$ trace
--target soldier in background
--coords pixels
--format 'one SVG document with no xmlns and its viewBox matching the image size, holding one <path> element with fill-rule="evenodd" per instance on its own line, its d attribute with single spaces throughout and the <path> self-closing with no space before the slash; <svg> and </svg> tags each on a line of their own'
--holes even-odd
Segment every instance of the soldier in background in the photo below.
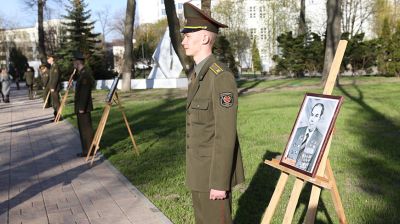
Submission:
<svg viewBox="0 0 400 224">
<path fill-rule="evenodd" d="M 91 69 L 84 64 L 85 59 L 82 53 L 76 51 L 73 56 L 74 58 L 73 64 L 75 69 L 77 70 L 76 75 L 76 82 L 74 102 L 75 109 L 75 113 L 77 116 L 78 128 L 79 130 L 82 149 L 82 152 L 77 154 L 78 157 L 86 157 L 90 147 L 93 139 L 94 133 L 92 125 L 91 112 L 93 109 L 92 97 L 91 92 L 94 84 L 94 80 Z"/>
<path fill-rule="evenodd" d="M 28 65 L 24 74 L 25 82 L 26 80 L 26 85 L 28 88 L 28 96 L 30 100 L 33 100 L 33 89 L 34 77 L 34 73 L 32 68 Z"/>
<path fill-rule="evenodd" d="M 59 95 L 61 80 L 61 75 L 58 68 L 57 64 L 55 62 L 55 57 L 54 55 L 50 55 L 47 57 L 47 61 L 50 65 L 49 80 L 49 86 L 51 94 L 52 105 L 54 110 L 54 116 L 55 118 L 57 114 L 60 106 L 60 100 Z"/>
<path fill-rule="evenodd" d="M 244 181 L 244 173 L 236 125 L 237 121 L 238 95 L 234 74 L 212 54 L 212 48 L 217 36 L 219 28 L 228 27 L 216 21 L 190 3 L 184 3 L 184 14 L 187 21 L 182 31 L 184 38 L 182 42 L 186 55 L 192 56 L 195 62 L 195 66 L 188 89 L 186 124 L 186 184 L 191 191 L 196 224 L 232 224 L 231 210 L 232 196 L 231 191 L 234 186 Z"/>
<path fill-rule="evenodd" d="M 46 65 L 43 64 L 39 66 L 39 68 L 40 74 L 43 87 L 43 99 L 45 103 L 46 99 L 46 98 L 50 90 L 49 81 L 49 73 L 48 69 Z M 49 97 L 45 106 L 45 108 L 47 108 L 51 107 L 51 97 Z"/>
</svg>

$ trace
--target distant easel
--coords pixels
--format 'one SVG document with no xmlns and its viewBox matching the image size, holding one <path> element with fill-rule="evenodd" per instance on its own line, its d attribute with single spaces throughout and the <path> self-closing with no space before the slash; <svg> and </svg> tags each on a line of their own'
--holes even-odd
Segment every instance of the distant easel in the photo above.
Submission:
<svg viewBox="0 0 400 224">
<path fill-rule="evenodd" d="M 139 151 L 136 144 L 125 113 L 123 109 L 123 107 L 116 91 L 118 81 L 119 77 L 116 77 L 111 87 L 109 94 L 107 95 L 106 102 L 103 112 L 102 116 L 90 147 L 89 150 L 88 154 L 86 158 L 86 161 L 88 161 L 93 151 L 93 155 L 91 159 L 91 165 L 93 164 L 96 153 L 99 148 L 99 144 L 104 131 L 104 130 L 113 102 L 118 105 L 118 107 L 121 112 L 128 131 L 133 145 L 137 155 L 139 155 Z"/>
<path fill-rule="evenodd" d="M 56 116 L 54 120 L 55 123 L 58 123 L 61 117 L 63 108 L 64 108 L 68 95 L 70 89 L 72 85 L 74 74 L 75 76 L 76 70 L 75 68 L 69 79 L 66 91 L 61 102 Z"/>
<path fill-rule="evenodd" d="M 266 224 L 270 223 L 273 215 L 280 199 L 289 176 L 290 175 L 295 176 L 296 178 L 294 185 L 288 204 L 283 221 L 286 224 L 292 223 L 292 221 L 301 191 L 305 182 L 308 182 L 312 184 L 312 189 L 305 219 L 303 223 L 309 224 L 314 223 L 319 199 L 322 188 L 330 190 L 336 212 L 340 223 L 343 224 L 347 223 L 343 207 L 332 169 L 328 157 L 333 133 L 332 132 L 326 147 L 318 170 L 316 176 L 313 178 L 286 167 L 281 165 L 280 164 L 280 160 L 277 158 L 270 160 L 266 160 L 265 163 L 277 169 L 281 170 L 281 174 L 269 204 L 265 212 L 261 223 Z M 323 93 L 326 95 L 331 95 L 334 87 L 344 53 L 348 42 L 342 39 L 339 43 Z"/>
</svg>

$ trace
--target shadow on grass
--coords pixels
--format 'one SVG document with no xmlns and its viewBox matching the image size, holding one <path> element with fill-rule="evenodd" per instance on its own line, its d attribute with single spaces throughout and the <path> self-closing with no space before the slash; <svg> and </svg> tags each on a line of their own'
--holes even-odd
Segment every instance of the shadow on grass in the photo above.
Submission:
<svg viewBox="0 0 400 224">
<path fill-rule="evenodd" d="M 259 165 L 246 190 L 240 197 L 238 203 L 238 209 L 234 218 L 236 224 L 253 223 L 260 223 L 263 214 L 267 206 L 275 188 L 276 183 L 279 177 L 279 171 L 270 167 L 263 162 L 264 160 L 273 158 L 280 154 L 268 151 L 264 154 L 262 162 Z"/>
<path fill-rule="evenodd" d="M 185 150 L 185 111 L 186 99 L 173 99 L 173 96 L 167 93 L 166 98 L 160 103 L 142 108 L 138 106 L 129 106 L 130 110 L 124 109 L 134 137 L 141 155 L 137 156 L 130 152 L 133 146 L 131 141 L 121 113 L 116 105 L 113 106 L 100 143 L 101 150 L 106 157 L 110 159 L 127 178 L 135 185 L 143 185 L 151 183 L 159 184 L 166 178 L 172 178 L 180 175 L 184 172 Z M 101 114 L 97 113 L 93 116 L 96 124 L 100 120 Z"/>
<path fill-rule="evenodd" d="M 400 194 L 398 189 L 400 188 L 400 178 L 398 165 L 400 158 L 400 151 L 398 148 L 400 144 L 399 131 L 400 127 L 382 113 L 365 102 L 364 92 L 354 83 L 345 89 L 343 86 L 338 86 L 339 90 L 348 98 L 360 106 L 358 113 L 352 116 L 363 116 L 364 119 L 352 119 L 351 124 L 357 135 L 362 137 L 362 145 L 361 149 L 366 151 L 358 152 L 350 151 L 349 155 L 352 159 L 351 168 L 359 177 L 360 182 L 357 187 L 374 198 L 378 199 L 382 204 L 373 210 L 363 214 L 363 218 L 370 223 L 400 223 L 399 213 L 400 215 Z M 352 87 L 356 91 L 355 95 L 348 90 Z"/>
</svg>

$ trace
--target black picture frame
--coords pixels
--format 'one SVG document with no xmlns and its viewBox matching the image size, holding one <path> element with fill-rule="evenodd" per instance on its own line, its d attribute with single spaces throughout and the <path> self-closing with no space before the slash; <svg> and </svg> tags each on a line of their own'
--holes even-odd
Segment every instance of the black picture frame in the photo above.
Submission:
<svg viewBox="0 0 400 224">
<path fill-rule="evenodd" d="M 327 144 L 343 101 L 343 96 L 336 96 L 310 93 L 306 93 L 290 135 L 285 149 L 280 161 L 280 164 L 304 174 L 308 176 L 315 177 L 316 173 L 317 172 Z"/>
<path fill-rule="evenodd" d="M 116 90 L 120 77 L 121 76 L 116 76 L 114 79 L 109 91 L 105 99 L 105 102 L 110 103 L 112 102 L 113 96 Z"/>
</svg>

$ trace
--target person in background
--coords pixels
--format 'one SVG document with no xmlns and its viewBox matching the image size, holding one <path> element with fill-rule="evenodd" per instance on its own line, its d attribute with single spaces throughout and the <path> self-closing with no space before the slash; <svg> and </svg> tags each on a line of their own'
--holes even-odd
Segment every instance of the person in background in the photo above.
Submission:
<svg viewBox="0 0 400 224">
<path fill-rule="evenodd" d="M 10 92 L 11 81 L 10 76 L 8 73 L 6 68 L 4 67 L 1 68 L 0 79 L 1 86 L 2 98 L 3 102 L 8 103 L 10 102 L 9 98 Z"/>
<path fill-rule="evenodd" d="M 47 61 L 50 65 L 49 80 L 49 89 L 50 87 L 52 105 L 54 110 L 54 116 L 55 118 L 57 114 L 60 106 L 60 98 L 59 94 L 61 82 L 61 75 L 59 71 L 58 67 L 55 61 L 55 57 L 54 55 L 50 55 L 47 57 Z"/>
<path fill-rule="evenodd" d="M 92 96 L 91 94 L 94 82 L 91 69 L 86 65 L 83 64 L 85 59 L 82 53 L 76 51 L 73 56 L 74 60 L 73 63 L 74 67 L 77 71 L 75 76 L 76 80 L 75 95 L 74 99 L 75 113 L 77 115 L 78 127 L 79 130 L 82 149 L 82 152 L 77 154 L 78 157 L 86 157 L 87 155 L 93 139 L 94 133 L 92 125 L 91 112 L 93 109 Z"/>
<path fill-rule="evenodd" d="M 28 96 L 30 100 L 33 100 L 33 88 L 34 76 L 34 72 L 32 68 L 28 65 L 24 74 L 24 78 L 26 82 L 26 86 L 28 87 Z"/>
<path fill-rule="evenodd" d="M 43 99 L 45 103 L 48 94 L 50 90 L 49 79 L 49 73 L 48 69 L 46 65 L 43 64 L 39 66 L 39 69 L 43 87 Z M 51 106 L 51 97 L 49 97 L 45 106 L 45 108 L 50 108 Z"/>
</svg>

